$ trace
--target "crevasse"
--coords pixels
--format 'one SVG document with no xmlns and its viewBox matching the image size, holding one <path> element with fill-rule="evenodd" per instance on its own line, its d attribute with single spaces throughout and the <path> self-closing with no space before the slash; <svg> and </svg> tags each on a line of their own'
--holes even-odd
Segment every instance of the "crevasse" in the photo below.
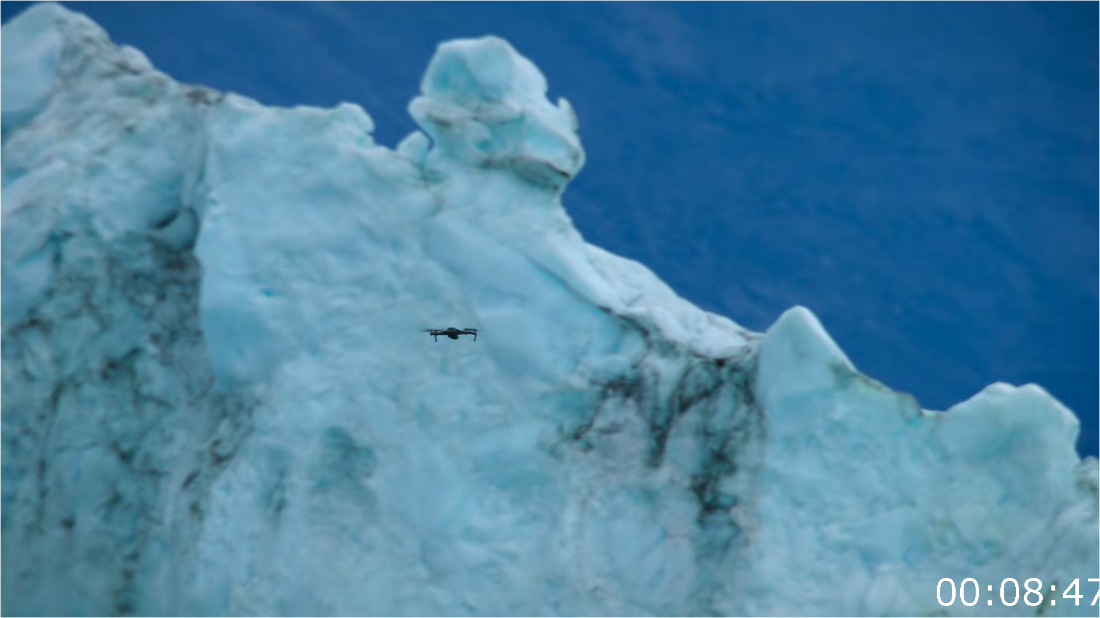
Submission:
<svg viewBox="0 0 1100 618">
<path fill-rule="evenodd" d="M 643 266 L 584 243 L 561 204 L 562 191 L 585 163 L 575 114 L 568 102 L 549 103 L 542 73 L 500 38 L 441 44 L 409 109 L 422 129 L 391 150 L 373 143 L 371 118 L 358 106 L 282 109 L 169 79 L 135 49 L 115 46 L 91 20 L 52 4 L 37 5 L 2 28 L 3 614 L 772 614 L 1030 614 L 1032 606 L 940 606 L 934 590 L 941 577 L 999 583 L 1004 577 L 1082 584 L 1083 604 L 1058 603 L 1053 613 L 1088 615 L 1098 557 L 1097 462 L 1075 454 L 1077 418 L 1039 387 L 996 384 L 945 412 L 932 412 L 858 372 L 808 309 L 791 308 L 762 336 L 685 302 Z M 478 327 L 479 341 L 431 342 L 423 327 Z"/>
</svg>

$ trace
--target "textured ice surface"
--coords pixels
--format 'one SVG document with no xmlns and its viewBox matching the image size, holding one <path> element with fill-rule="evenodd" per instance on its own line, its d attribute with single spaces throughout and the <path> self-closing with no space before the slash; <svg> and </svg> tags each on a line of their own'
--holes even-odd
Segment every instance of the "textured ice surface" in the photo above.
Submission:
<svg viewBox="0 0 1100 618">
<path fill-rule="evenodd" d="M 1044 607 L 1045 613 L 1089 615 L 1098 559 L 1097 463 L 1077 460 L 1075 417 L 1041 389 L 997 384 L 947 412 L 934 412 L 858 373 L 808 310 L 792 308 L 763 337 L 688 304 L 642 266 L 585 244 L 560 203 L 560 194 L 584 161 L 570 104 L 547 102 L 544 76 L 500 38 L 442 44 L 409 111 L 423 127 L 391 151 L 372 143 L 372 119 L 359 107 L 275 109 L 241 97 L 174 83 L 135 50 L 115 47 L 91 21 L 53 5 L 38 5 L 3 27 L 3 613 L 8 614 L 826 614 L 1035 613 L 1026 604 L 941 608 L 934 593 L 938 579 L 1082 581 L 1085 604 Z M 479 341 L 432 341 L 421 328 L 478 327 Z"/>
</svg>

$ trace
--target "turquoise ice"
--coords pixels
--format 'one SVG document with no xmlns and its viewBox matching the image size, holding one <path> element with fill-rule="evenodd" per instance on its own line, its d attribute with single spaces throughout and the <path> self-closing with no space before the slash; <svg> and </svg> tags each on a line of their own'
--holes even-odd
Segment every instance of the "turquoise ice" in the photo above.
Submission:
<svg viewBox="0 0 1100 618">
<path fill-rule="evenodd" d="M 372 118 L 354 103 L 331 109 L 266 107 L 244 97 L 176 83 L 134 49 L 115 46 L 92 21 L 53 4 L 35 6 L 3 28 L 3 486 L 3 612 L 7 614 L 630 614 L 1033 614 L 1023 602 L 1007 609 L 983 587 L 1010 577 L 1066 586 L 1080 578 L 1084 603 L 1043 606 L 1046 614 L 1090 615 L 1098 557 L 1097 461 L 1076 456 L 1077 417 L 1038 387 L 996 384 L 948 411 L 935 412 L 859 373 L 808 309 L 793 307 L 762 335 L 685 302 L 645 267 L 585 243 L 562 206 L 562 194 L 584 165 L 576 115 L 567 101 L 549 102 L 542 73 L 500 38 L 441 44 L 409 109 L 421 128 L 393 150 L 374 144 Z M 942 577 L 981 581 L 982 603 L 941 607 L 934 589 Z M 422 328 L 478 327 L 479 339 L 432 342 Z"/>
</svg>

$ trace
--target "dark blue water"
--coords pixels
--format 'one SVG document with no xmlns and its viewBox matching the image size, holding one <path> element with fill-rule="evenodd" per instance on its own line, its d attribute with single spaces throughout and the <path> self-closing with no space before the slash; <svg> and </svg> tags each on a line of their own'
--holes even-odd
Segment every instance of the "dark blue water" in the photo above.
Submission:
<svg viewBox="0 0 1100 618">
<path fill-rule="evenodd" d="M 494 33 L 508 39 L 547 74 L 553 96 L 569 97 L 578 111 L 588 164 L 563 201 L 589 241 L 648 265 L 688 300 L 762 331 L 789 305 L 809 306 L 862 371 L 941 410 L 995 381 L 1040 383 L 1082 418 L 1081 453 L 1098 454 L 1098 238 L 1097 3 L 915 3 L 911 4 L 747 3 L 690 4 L 80 3 L 73 6 L 102 24 L 116 40 L 142 49 L 158 67 L 181 81 L 211 85 L 278 105 L 360 103 L 375 118 L 378 141 L 391 146 L 415 127 L 404 110 L 438 41 Z M 26 4 L 6 1 L 0 8 L 6 21 Z"/>
</svg>

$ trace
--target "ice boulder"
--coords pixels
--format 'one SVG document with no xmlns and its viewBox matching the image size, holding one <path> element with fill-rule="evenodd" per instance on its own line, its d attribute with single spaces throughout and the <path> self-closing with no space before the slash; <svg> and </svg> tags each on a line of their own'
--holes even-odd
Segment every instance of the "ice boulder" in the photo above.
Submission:
<svg viewBox="0 0 1100 618">
<path fill-rule="evenodd" d="M 502 39 L 490 36 L 482 39 L 455 41 L 442 44 L 431 61 L 421 87 L 422 95 L 412 101 L 408 110 L 434 142 L 439 160 L 460 161 L 468 165 L 508 169 L 534 183 L 557 189 L 561 187 L 578 173 L 584 162 L 584 153 L 579 141 L 576 115 L 568 101 L 560 98 L 556 107 L 546 100 L 547 83 L 540 71 Z"/>
</svg>

